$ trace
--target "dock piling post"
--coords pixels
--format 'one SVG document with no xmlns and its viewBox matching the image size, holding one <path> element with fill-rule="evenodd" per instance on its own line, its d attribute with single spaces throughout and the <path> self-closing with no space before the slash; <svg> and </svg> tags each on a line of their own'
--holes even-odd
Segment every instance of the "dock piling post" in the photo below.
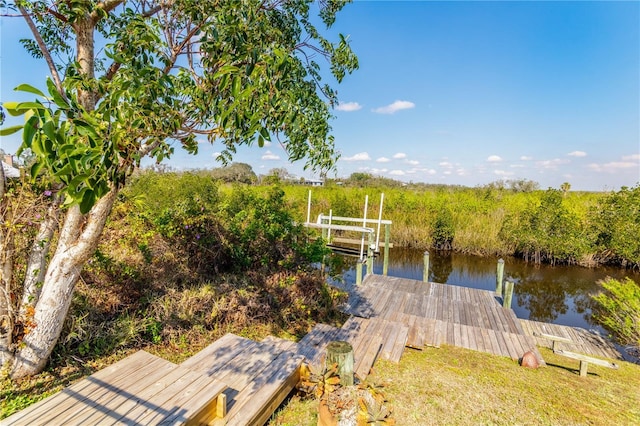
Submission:
<svg viewBox="0 0 640 426">
<path fill-rule="evenodd" d="M 388 271 L 389 255 L 390 233 L 390 224 L 385 224 L 385 245 L 384 250 L 383 271 L 383 275 L 387 277 Z"/>
<path fill-rule="evenodd" d="M 514 286 L 514 283 L 510 281 L 506 281 L 505 284 L 503 300 L 503 307 L 506 308 L 511 308 L 512 298 Z"/>
<path fill-rule="evenodd" d="M 369 246 L 367 252 L 367 274 L 373 274 L 373 270 L 374 250 L 374 237 L 372 233 L 369 233 L 369 242 L 368 240 Z"/>
<path fill-rule="evenodd" d="M 502 294 L 503 281 L 504 271 L 504 261 L 503 259 L 499 259 L 497 265 L 496 286 L 496 293 L 501 294 Z"/>
<path fill-rule="evenodd" d="M 360 285 L 362 282 L 363 263 L 363 259 L 359 258 L 357 261 L 356 266 L 356 285 Z"/>
<path fill-rule="evenodd" d="M 423 278 L 423 282 L 428 282 L 429 272 L 429 253 L 430 252 L 426 251 L 424 253 L 424 261 Z"/>
</svg>

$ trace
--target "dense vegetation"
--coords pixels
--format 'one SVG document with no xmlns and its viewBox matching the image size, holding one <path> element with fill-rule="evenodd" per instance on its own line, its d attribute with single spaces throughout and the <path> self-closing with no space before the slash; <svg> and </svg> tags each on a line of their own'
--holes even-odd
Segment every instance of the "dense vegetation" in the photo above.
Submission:
<svg viewBox="0 0 640 426">
<path fill-rule="evenodd" d="M 143 173 L 121 192 L 106 227 L 100 246 L 83 270 L 61 337 L 55 348 L 46 371 L 33 379 L 13 381 L 6 377 L 0 379 L 0 419 L 63 387 L 68 383 L 140 348 L 174 361 L 184 359 L 228 332 L 259 339 L 269 334 L 292 338 L 301 337 L 317 322 L 339 325 L 345 318 L 335 309 L 345 295 L 325 284 L 323 277 L 310 266 L 321 259 L 326 250 L 321 242 L 309 240 L 305 229 L 295 224 L 281 189 L 275 187 L 221 186 L 208 174 Z M 33 214 L 25 215 L 21 224 L 23 231 L 36 232 L 38 213 L 36 209 Z M 30 204 L 22 209 L 26 212 L 49 199 L 43 194 L 22 195 Z M 29 191 L 29 187 L 13 182 L 17 190 Z"/>
<path fill-rule="evenodd" d="M 312 190 L 312 221 L 321 213 L 337 216 L 363 217 L 365 195 L 369 196 L 368 218 L 378 218 L 380 194 L 384 192 L 383 218 L 392 220 L 392 241 L 398 246 L 423 249 L 440 248 L 481 255 L 515 255 L 534 262 L 577 264 L 588 266 L 607 264 L 633 268 L 640 268 L 640 190 L 640 185 L 609 193 L 568 192 L 555 189 L 535 190 L 536 186 L 529 181 L 507 185 L 490 185 L 474 188 L 431 185 L 391 185 L 385 181 L 368 181 L 379 185 L 361 187 L 362 177 L 358 175 L 354 181 L 348 180 L 339 185 L 334 183 Z M 308 188 L 288 185 L 285 189 L 288 198 L 297 209 L 295 217 L 306 218 Z"/>
</svg>

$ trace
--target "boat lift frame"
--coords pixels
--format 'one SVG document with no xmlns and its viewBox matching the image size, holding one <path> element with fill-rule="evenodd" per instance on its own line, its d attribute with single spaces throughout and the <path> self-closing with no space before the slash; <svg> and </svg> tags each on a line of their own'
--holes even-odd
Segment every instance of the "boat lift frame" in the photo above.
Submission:
<svg viewBox="0 0 640 426">
<path fill-rule="evenodd" d="M 358 263 L 359 269 L 365 261 L 367 265 L 367 274 L 373 274 L 373 259 L 376 253 L 379 253 L 380 243 L 380 231 L 381 225 L 385 225 L 385 232 L 383 262 L 383 275 L 388 275 L 388 268 L 389 248 L 393 246 L 390 242 L 390 228 L 392 220 L 382 220 L 382 208 L 385 194 L 381 194 L 380 210 L 378 219 L 367 218 L 368 198 L 366 195 L 365 202 L 364 217 L 360 218 L 333 216 L 331 209 L 329 215 L 320 214 L 315 222 L 310 222 L 311 198 L 311 190 L 309 190 L 307 216 L 307 220 L 303 225 L 308 228 L 322 229 L 322 238 L 326 240 L 331 248 L 331 231 L 336 230 L 358 232 L 362 233 Z M 365 257 L 364 248 L 365 234 L 368 238 L 367 251 Z M 357 244 L 357 240 L 347 240 L 341 239 L 341 242 L 353 243 Z M 335 222 L 355 223 L 359 225 L 340 224 Z M 377 231 L 368 225 L 377 225 Z M 342 254 L 354 254 L 352 253 L 346 253 L 343 249 Z M 360 271 L 356 276 L 361 276 Z M 339 247 L 336 251 L 341 252 Z"/>
</svg>

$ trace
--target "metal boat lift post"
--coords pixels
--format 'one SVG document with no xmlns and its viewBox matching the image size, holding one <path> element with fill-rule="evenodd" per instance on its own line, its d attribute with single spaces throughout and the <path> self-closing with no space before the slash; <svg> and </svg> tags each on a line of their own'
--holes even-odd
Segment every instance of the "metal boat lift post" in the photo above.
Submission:
<svg viewBox="0 0 640 426">
<path fill-rule="evenodd" d="M 388 275 L 388 269 L 389 249 L 392 245 L 390 242 L 390 228 L 392 221 L 382 219 L 382 210 L 384 198 L 384 194 L 381 194 L 380 209 L 378 219 L 367 219 L 368 201 L 368 195 L 365 199 L 365 209 L 363 218 L 358 218 L 334 216 L 331 209 L 328 216 L 323 214 L 319 215 L 315 223 L 310 222 L 311 192 L 309 190 L 307 221 L 304 226 L 311 228 L 317 228 L 321 229 L 323 238 L 330 242 L 332 241 L 331 234 L 331 230 L 353 231 L 362 233 L 360 248 L 359 265 L 361 266 L 363 262 L 367 262 L 367 274 L 373 274 L 373 264 L 374 252 L 379 252 L 380 240 L 380 231 L 381 225 L 385 225 L 384 255 L 383 253 L 383 275 Z M 366 257 L 364 255 L 364 244 L 365 234 L 368 234 L 368 245 Z M 345 225 L 335 222 L 357 223 L 363 226 L 353 225 Z M 377 224 L 377 232 L 371 226 Z"/>
</svg>

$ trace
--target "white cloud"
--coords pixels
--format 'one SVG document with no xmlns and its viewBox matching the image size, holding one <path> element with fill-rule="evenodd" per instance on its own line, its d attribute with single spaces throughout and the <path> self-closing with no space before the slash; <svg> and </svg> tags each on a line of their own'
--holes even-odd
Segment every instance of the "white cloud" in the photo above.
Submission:
<svg viewBox="0 0 640 426">
<path fill-rule="evenodd" d="M 502 160 L 503 159 L 499 156 L 495 155 L 492 155 L 488 157 L 486 161 L 491 162 L 501 162 Z"/>
<path fill-rule="evenodd" d="M 633 154 L 628 156 L 624 156 L 621 158 L 625 161 L 640 161 L 640 154 Z"/>
<path fill-rule="evenodd" d="M 362 153 L 358 153 L 351 157 L 347 157 L 341 159 L 348 162 L 357 161 L 367 161 L 371 160 L 371 158 L 367 152 L 360 152 Z"/>
<path fill-rule="evenodd" d="M 340 111 L 349 112 L 360 110 L 363 107 L 357 102 L 339 102 L 337 106 L 336 105 L 336 110 Z"/>
<path fill-rule="evenodd" d="M 413 165 L 414 166 L 419 164 L 419 161 L 415 160 L 406 160 L 406 163 L 410 165 Z"/>
<path fill-rule="evenodd" d="M 533 160 L 533 157 L 529 156 L 521 156 L 520 159 L 522 161 L 529 161 Z"/>
<path fill-rule="evenodd" d="M 264 145 L 262 146 L 266 147 L 270 147 L 272 146 L 272 142 L 270 141 L 264 140 Z"/>
<path fill-rule="evenodd" d="M 577 157 L 583 157 L 587 156 L 587 153 L 583 151 L 574 151 L 567 154 L 568 156 Z"/>
<path fill-rule="evenodd" d="M 428 169 L 427 171 L 426 169 L 426 174 L 431 175 L 436 175 L 437 173 L 437 171 L 433 169 Z"/>
<path fill-rule="evenodd" d="M 500 176 L 505 176 L 505 177 L 509 176 L 513 176 L 515 174 L 512 172 L 510 172 L 502 170 L 494 170 L 493 174 Z"/>
<path fill-rule="evenodd" d="M 381 163 L 386 163 L 392 161 L 388 158 L 384 157 L 381 157 L 377 159 L 376 162 Z"/>
<path fill-rule="evenodd" d="M 269 161 L 280 160 L 280 156 L 277 155 L 272 153 L 271 151 L 267 150 L 265 154 L 262 155 L 261 159 L 267 161 Z"/>
<path fill-rule="evenodd" d="M 620 170 L 632 168 L 636 168 L 640 167 L 640 165 L 638 162 L 628 161 L 620 161 L 618 162 L 612 162 L 601 164 L 592 163 L 587 166 L 590 169 L 596 172 L 614 173 Z"/>
<path fill-rule="evenodd" d="M 415 107 L 414 102 L 397 100 L 396 101 L 388 105 L 371 110 L 376 113 L 385 114 L 393 114 L 398 111 L 406 109 L 410 109 Z"/>
<path fill-rule="evenodd" d="M 376 174 L 382 174 L 387 172 L 389 170 L 386 168 L 382 168 L 380 169 L 376 168 L 372 168 L 370 169 L 369 169 L 371 173 Z"/>
<path fill-rule="evenodd" d="M 399 153 L 394 154 L 393 157 L 395 159 L 404 159 L 408 156 L 404 153 L 399 152 Z"/>
<path fill-rule="evenodd" d="M 566 160 L 559 159 L 555 158 L 557 159 L 539 161 L 535 163 L 537 166 L 544 169 L 556 169 L 561 165 L 566 164 L 570 161 Z"/>
<path fill-rule="evenodd" d="M 453 164 L 447 161 L 444 161 L 439 163 L 439 166 L 447 168 L 452 168 L 453 166 Z"/>
<path fill-rule="evenodd" d="M 218 157 L 222 154 L 219 152 L 213 152 L 212 155 L 213 158 L 218 159 Z"/>
<path fill-rule="evenodd" d="M 400 176 L 406 175 L 405 174 L 405 172 L 401 170 L 393 170 L 389 172 L 389 175 Z"/>
</svg>

